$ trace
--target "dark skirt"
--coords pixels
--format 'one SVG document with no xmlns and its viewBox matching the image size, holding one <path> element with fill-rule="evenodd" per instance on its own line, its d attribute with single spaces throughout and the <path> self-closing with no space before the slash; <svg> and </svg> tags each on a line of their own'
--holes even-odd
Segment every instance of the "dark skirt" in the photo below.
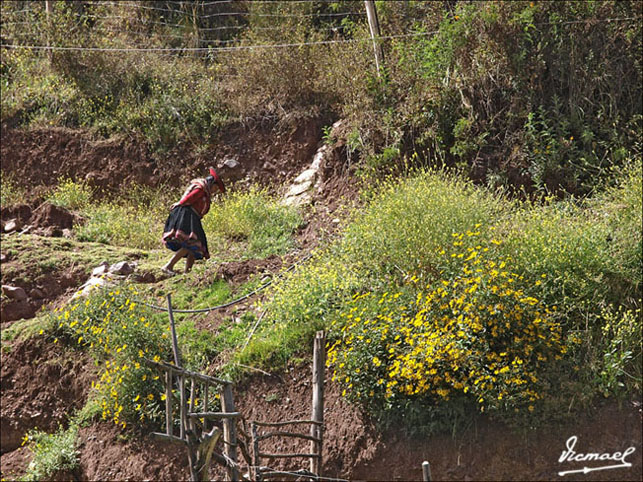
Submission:
<svg viewBox="0 0 643 482">
<path fill-rule="evenodd" d="M 162 239 L 165 246 L 172 251 L 177 251 L 183 248 L 189 249 L 196 259 L 208 259 L 209 255 L 206 236 L 202 226 L 201 219 L 191 207 L 179 205 L 172 210 L 169 215 L 165 224 L 164 231 Z"/>
</svg>

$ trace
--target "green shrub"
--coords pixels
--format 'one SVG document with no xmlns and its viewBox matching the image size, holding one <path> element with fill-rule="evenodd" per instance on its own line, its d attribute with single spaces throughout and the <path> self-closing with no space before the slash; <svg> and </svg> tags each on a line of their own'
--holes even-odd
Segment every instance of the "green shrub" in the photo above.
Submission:
<svg viewBox="0 0 643 482">
<path fill-rule="evenodd" d="M 20 479 L 26 481 L 39 481 L 48 479 L 59 472 L 72 472 L 78 467 L 80 453 L 77 446 L 77 438 L 78 426 L 72 423 L 67 430 L 62 428 L 56 433 L 50 434 L 34 429 L 29 431 L 23 440 L 23 444 L 29 442 L 28 447 L 34 456 L 27 467 L 25 475 Z"/>
<path fill-rule="evenodd" d="M 264 323 L 264 330 L 252 342 L 241 356 L 248 362 L 264 364 L 275 354 L 282 361 L 299 348 L 302 340 L 311 339 L 316 330 L 327 327 L 354 293 L 400 283 L 408 273 L 437 270 L 439 257 L 435 249 L 450 242 L 452 233 L 464 231 L 480 222 L 486 224 L 508 210 L 508 205 L 457 177 L 443 172 L 423 172 L 398 184 L 392 181 L 383 183 L 367 208 L 357 214 L 347 228 L 342 239 L 317 253 L 310 262 L 288 275 L 274 285 L 271 299 L 265 305 L 267 312 L 266 318 L 275 324 Z"/>
<path fill-rule="evenodd" d="M 643 350 L 641 344 L 641 300 L 638 300 L 639 307 L 635 310 L 622 308 L 616 309 L 611 305 L 604 309 L 601 314 L 602 323 L 600 340 L 592 368 L 597 375 L 598 390 L 606 397 L 612 394 L 622 395 L 623 394 L 640 392 L 643 381 L 642 367 L 643 363 Z"/>
<path fill-rule="evenodd" d="M 204 218 L 203 223 L 206 233 L 213 238 L 209 243 L 213 246 L 227 244 L 231 241 L 243 241 L 246 247 L 243 257 L 253 257 L 264 258 L 274 254 L 282 254 L 292 247 L 292 233 L 301 223 L 301 217 L 295 208 L 280 205 L 276 198 L 270 196 L 265 192 L 254 188 L 246 192 L 235 192 L 225 197 L 218 203 L 213 203 L 210 213 Z"/>
<path fill-rule="evenodd" d="M 102 418 L 125 427 L 127 423 L 138 422 L 157 424 L 161 419 L 161 395 L 164 391 L 164 386 L 157 373 L 144 362 L 143 358 L 155 361 L 168 361 L 172 359 L 169 338 L 169 326 L 165 317 L 131 300 L 138 293 L 131 287 L 111 291 L 98 289 L 88 298 L 73 301 L 53 313 L 57 323 L 55 342 L 62 341 L 88 349 L 101 367 L 98 382 L 92 382 L 92 388 L 96 390 L 95 396 L 102 410 Z"/>
<path fill-rule="evenodd" d="M 159 246 L 162 231 L 167 211 L 163 212 L 164 206 L 158 206 L 154 209 L 138 205 L 128 205 L 125 201 L 118 202 L 112 201 L 90 206 L 84 210 L 85 221 L 74 228 L 79 240 L 145 249 L 151 249 Z"/>
<path fill-rule="evenodd" d="M 93 193 L 91 188 L 83 182 L 77 182 L 70 179 L 61 178 L 52 193 L 48 196 L 47 201 L 55 205 L 71 210 L 77 210 L 81 211 L 89 206 Z"/>
<path fill-rule="evenodd" d="M 548 384 L 542 381 L 568 350 L 555 314 L 535 296 L 542 279 L 529 280 L 514 271 L 512 260 L 503 256 L 498 248 L 501 242 L 492 238 L 488 244 L 481 240 L 481 231 L 487 230 L 478 226 L 464 233 L 454 233 L 453 242 L 440 249 L 443 268 L 433 273 L 422 272 L 409 278 L 402 287 L 383 292 L 369 292 L 356 296 L 332 325 L 330 338 L 336 340 L 329 351 L 328 364 L 333 367 L 333 379 L 340 383 L 347 398 L 366 404 L 376 412 L 402 409 L 409 403 L 421 402 L 429 410 L 443 414 L 465 412 L 473 407 L 480 411 L 513 412 L 520 410 L 534 411 L 538 400 L 547 396 Z"/>
<path fill-rule="evenodd" d="M 12 176 L 2 173 L 0 179 L 0 205 L 4 208 L 10 207 L 24 202 L 26 191 Z"/>
</svg>

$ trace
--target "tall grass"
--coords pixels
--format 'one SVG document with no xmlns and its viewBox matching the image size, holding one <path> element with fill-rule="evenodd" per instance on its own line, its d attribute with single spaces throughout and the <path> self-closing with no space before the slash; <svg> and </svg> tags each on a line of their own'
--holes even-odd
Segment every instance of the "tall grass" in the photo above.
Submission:
<svg viewBox="0 0 643 482">
<path fill-rule="evenodd" d="M 264 258 L 274 254 L 283 254 L 293 247 L 292 233 L 301 223 L 302 219 L 298 211 L 292 207 L 281 205 L 278 199 L 261 190 L 253 188 L 247 192 L 234 192 L 221 198 L 220 202 L 213 203 L 210 213 L 203 220 L 205 232 L 213 239 L 209 242 L 215 250 L 218 245 L 225 247 L 236 241 L 241 243 L 244 258 Z"/>
</svg>

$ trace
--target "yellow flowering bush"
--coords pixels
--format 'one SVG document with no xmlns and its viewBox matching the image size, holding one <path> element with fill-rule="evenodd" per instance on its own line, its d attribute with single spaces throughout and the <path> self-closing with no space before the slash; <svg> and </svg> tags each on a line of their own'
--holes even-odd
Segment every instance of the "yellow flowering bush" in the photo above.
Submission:
<svg viewBox="0 0 643 482">
<path fill-rule="evenodd" d="M 154 422 L 160 420 L 161 409 L 164 404 L 160 394 L 164 392 L 163 380 L 159 380 L 159 374 L 144 363 L 144 358 L 156 361 L 171 360 L 169 325 L 166 319 L 133 301 L 136 291 L 130 287 L 125 289 L 99 290 L 88 298 L 74 301 L 54 312 L 57 323 L 57 336 L 66 341 L 90 350 L 100 368 L 97 381 L 92 384 L 102 408 L 102 418 L 125 427 L 128 421 Z"/>
<path fill-rule="evenodd" d="M 336 340 L 329 350 L 328 364 L 333 367 L 333 379 L 343 385 L 343 395 L 351 399 L 393 407 L 408 399 L 421 399 L 435 406 L 461 401 L 476 404 L 480 411 L 524 407 L 531 411 L 542 395 L 541 375 L 567 352 L 567 346 L 560 326 L 556 321 L 554 306 L 548 309 L 534 294 L 542 280 L 531 282 L 511 270 L 511 259 L 501 255 L 498 247 L 501 243 L 493 238 L 487 243 L 476 239 L 481 233 L 476 225 L 476 230 L 453 234 L 452 246 L 438 251 L 439 265 L 419 275 L 410 276 L 400 290 L 378 294 L 369 292 L 354 297 L 351 308 L 333 323 Z"/>
</svg>

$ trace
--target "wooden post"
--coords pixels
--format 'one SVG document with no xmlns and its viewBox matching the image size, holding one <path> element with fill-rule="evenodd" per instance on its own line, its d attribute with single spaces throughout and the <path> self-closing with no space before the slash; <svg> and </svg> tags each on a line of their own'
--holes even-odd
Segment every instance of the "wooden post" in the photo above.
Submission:
<svg viewBox="0 0 643 482">
<path fill-rule="evenodd" d="M 180 438 L 185 440 L 186 428 L 186 413 L 187 405 L 186 407 L 185 384 L 185 378 L 183 375 L 179 375 L 180 405 Z"/>
<path fill-rule="evenodd" d="M 207 412 L 208 411 L 209 385 L 207 382 L 204 382 L 203 389 L 204 389 L 203 398 L 203 412 Z M 209 424 L 207 418 L 204 419 L 203 427 L 203 431 L 204 433 L 208 432 L 208 428 Z"/>
<path fill-rule="evenodd" d="M 166 371 L 166 433 L 169 437 L 173 435 L 172 400 L 172 385 L 173 377 L 171 371 Z"/>
<path fill-rule="evenodd" d="M 195 412 L 194 411 L 195 406 L 196 390 L 195 381 L 192 377 L 191 382 L 190 394 L 189 407 L 189 413 Z M 188 421 L 189 426 L 190 430 L 194 431 L 195 425 L 195 423 L 191 417 Z"/>
<path fill-rule="evenodd" d="M 46 24 L 47 31 L 46 34 L 46 44 L 48 48 L 47 54 L 50 61 L 52 60 L 53 54 L 52 50 L 48 47 L 51 47 L 51 7 L 50 0 L 45 0 Z"/>
<path fill-rule="evenodd" d="M 424 461 L 422 464 L 423 477 L 423 481 L 426 482 L 430 482 L 431 480 L 431 474 L 430 465 L 428 461 Z"/>
<path fill-rule="evenodd" d="M 324 391 L 325 357 L 325 336 L 323 331 L 318 331 L 314 341 L 313 368 L 313 397 L 312 420 L 323 423 Z M 311 441 L 311 453 L 319 454 L 319 457 L 311 458 L 310 465 L 310 471 L 317 475 L 321 476 L 322 469 L 323 425 L 311 424 L 310 436 L 319 438 L 320 442 Z"/>
<path fill-rule="evenodd" d="M 378 77 L 381 75 L 380 66 L 383 62 L 383 53 L 381 45 L 379 42 L 380 32 L 376 9 L 375 5 L 373 0 L 365 0 L 365 4 L 373 46 Z"/>
<path fill-rule="evenodd" d="M 251 472 L 251 476 L 252 480 L 260 482 L 262 481 L 260 466 L 259 445 L 259 440 L 257 432 L 257 426 L 253 421 L 251 424 L 251 428 L 253 443 L 253 469 Z"/>
<path fill-rule="evenodd" d="M 239 479 L 239 473 L 237 465 L 237 453 L 236 420 L 229 418 L 223 420 L 224 438 L 224 450 L 228 458 L 234 465 L 228 467 L 228 478 L 230 481 L 237 482 Z M 227 413 L 235 412 L 235 409 L 232 389 L 230 384 L 226 384 L 221 391 L 221 406 L 222 412 Z"/>
<path fill-rule="evenodd" d="M 168 311 L 170 323 L 172 338 L 172 343 L 175 365 L 178 367 L 182 367 L 180 351 L 179 350 L 173 314 L 171 300 L 171 294 L 168 294 L 167 297 L 168 307 Z"/>
</svg>

